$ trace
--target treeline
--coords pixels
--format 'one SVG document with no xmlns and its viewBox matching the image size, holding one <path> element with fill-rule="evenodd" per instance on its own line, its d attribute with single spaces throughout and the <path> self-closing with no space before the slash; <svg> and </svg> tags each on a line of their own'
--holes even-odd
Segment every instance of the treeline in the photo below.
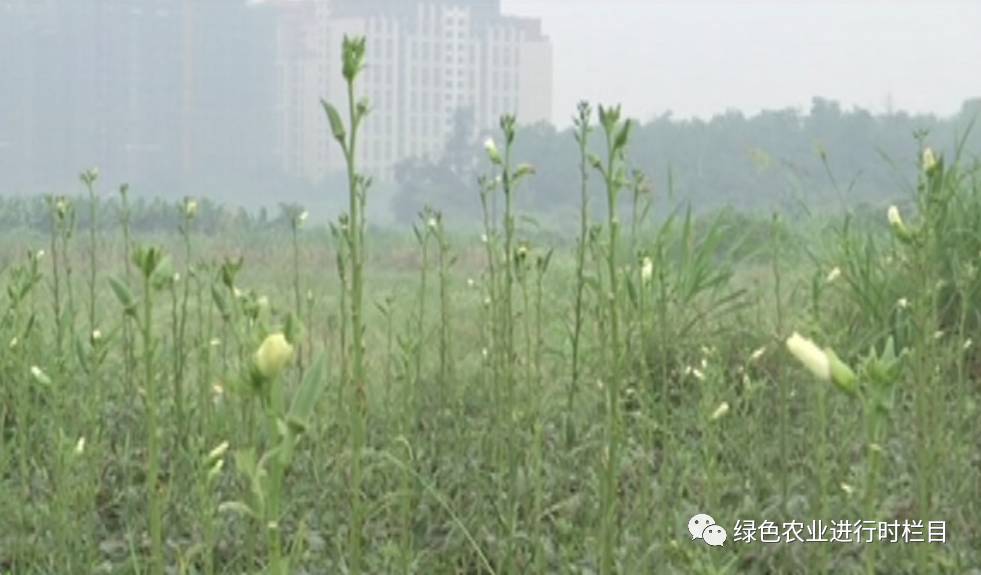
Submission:
<svg viewBox="0 0 981 575">
<path fill-rule="evenodd" d="M 844 110 L 837 102 L 815 98 L 807 115 L 795 110 L 766 111 L 750 117 L 735 111 L 708 120 L 676 120 L 667 114 L 635 126 L 629 160 L 631 167 L 645 172 L 651 184 L 658 212 L 663 216 L 668 206 L 690 203 L 699 213 L 727 206 L 750 212 L 769 211 L 834 210 L 866 204 L 879 204 L 905 196 L 916 172 L 921 142 L 949 155 L 954 153 L 958 142 L 963 140 L 965 157 L 974 159 L 981 151 L 981 132 L 969 129 L 981 112 L 981 98 L 965 102 L 958 114 L 948 118 L 899 112 L 875 115 L 860 109 Z M 481 216 L 476 183 L 477 176 L 488 171 L 479 142 L 495 133 L 485 133 L 475 142 L 467 135 L 473 133 L 467 114 L 458 114 L 455 131 L 439 161 L 406 160 L 395 169 L 398 186 L 392 209 L 398 221 L 411 222 L 425 204 L 439 205 L 451 221 L 472 222 Z M 578 149 L 570 129 L 560 131 L 549 125 L 523 127 L 517 138 L 516 161 L 531 163 L 538 173 L 524 182 L 516 199 L 520 209 L 552 228 L 576 220 L 579 190 Z M 593 178 L 594 208 L 602 212 L 598 182 Z M 600 155 L 604 143 L 594 136 L 591 149 Z"/>
</svg>

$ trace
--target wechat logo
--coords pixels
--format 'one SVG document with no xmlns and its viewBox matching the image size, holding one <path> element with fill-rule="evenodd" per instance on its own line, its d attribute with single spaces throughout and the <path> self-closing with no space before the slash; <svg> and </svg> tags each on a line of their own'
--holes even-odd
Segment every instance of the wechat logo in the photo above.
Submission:
<svg viewBox="0 0 981 575">
<path fill-rule="evenodd" d="M 710 546 L 722 546 L 727 538 L 727 533 L 724 528 L 716 524 L 715 520 L 711 516 L 701 513 L 693 516 L 688 523 L 688 528 L 693 540 L 700 539 Z"/>
</svg>

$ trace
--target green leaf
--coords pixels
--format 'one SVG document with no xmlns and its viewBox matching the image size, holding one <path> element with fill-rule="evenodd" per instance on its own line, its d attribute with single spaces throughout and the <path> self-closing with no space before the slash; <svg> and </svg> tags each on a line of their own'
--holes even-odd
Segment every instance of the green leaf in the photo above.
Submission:
<svg viewBox="0 0 981 575">
<path fill-rule="evenodd" d="M 632 120 L 627 120 L 617 135 L 614 145 L 614 149 L 621 149 L 626 146 L 628 141 L 632 125 Z"/>
<path fill-rule="evenodd" d="M 340 115 L 336 108 L 331 104 L 325 100 L 321 100 L 322 105 L 328 117 L 332 133 L 336 140 L 343 143 L 346 135 L 345 129 Z"/>
<path fill-rule="evenodd" d="M 536 169 L 532 165 L 528 164 L 520 164 L 517 168 L 514 177 L 515 181 L 522 179 L 527 176 L 532 175 L 536 173 Z"/>
<path fill-rule="evenodd" d="M 290 312 L 287 317 L 284 329 L 284 335 L 289 343 L 295 345 L 301 340 L 305 331 L 305 327 L 300 319 L 292 312 Z"/>
<path fill-rule="evenodd" d="M 230 316 L 230 310 L 226 294 L 223 290 L 216 285 L 212 285 L 212 298 L 223 319 L 227 320 Z"/>
<path fill-rule="evenodd" d="M 325 383 L 324 371 L 325 367 L 325 357 L 322 353 L 313 365 L 306 373 L 300 387 L 294 396 L 290 407 L 287 419 L 289 424 L 294 427 L 300 432 L 306 431 L 309 426 L 310 420 Z"/>
<path fill-rule="evenodd" d="M 174 268 L 169 256 L 163 255 L 158 262 L 151 275 L 151 283 L 155 289 L 163 289 L 168 287 L 173 283 L 174 277 Z"/>
<path fill-rule="evenodd" d="M 77 336 L 75 339 L 75 350 L 77 358 L 82 369 L 85 373 L 89 373 L 90 371 L 87 353 L 85 346 L 81 337 Z"/>
<path fill-rule="evenodd" d="M 140 270 L 145 278 L 149 278 L 157 268 L 164 256 L 161 250 L 155 247 L 138 247 L 132 256 L 133 261 Z"/>
<path fill-rule="evenodd" d="M 114 277 L 110 277 L 108 281 L 112 290 L 126 312 L 127 313 L 131 313 L 134 308 L 135 310 L 135 301 L 127 285 L 120 280 Z"/>
</svg>

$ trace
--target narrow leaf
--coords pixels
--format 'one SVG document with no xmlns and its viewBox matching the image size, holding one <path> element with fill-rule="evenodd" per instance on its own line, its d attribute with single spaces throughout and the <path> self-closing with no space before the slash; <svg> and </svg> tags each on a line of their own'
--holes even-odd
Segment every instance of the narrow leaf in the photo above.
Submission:
<svg viewBox="0 0 981 575">
<path fill-rule="evenodd" d="M 332 133 L 335 139 L 342 143 L 346 135 L 345 129 L 339 113 L 335 107 L 325 100 L 321 100 L 322 105 L 328 117 Z"/>
<path fill-rule="evenodd" d="M 298 428 L 301 432 L 307 430 L 312 415 L 325 383 L 324 371 L 325 365 L 325 356 L 321 354 L 311 368 L 306 373 L 300 387 L 294 396 L 289 410 L 288 419 L 289 424 Z"/>
</svg>

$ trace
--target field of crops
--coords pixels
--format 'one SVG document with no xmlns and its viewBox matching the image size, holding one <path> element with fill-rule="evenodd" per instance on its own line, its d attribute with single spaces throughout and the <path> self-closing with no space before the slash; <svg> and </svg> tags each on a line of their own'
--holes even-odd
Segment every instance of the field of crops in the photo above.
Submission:
<svg viewBox="0 0 981 575">
<path fill-rule="evenodd" d="M 485 143 L 489 172 L 470 190 L 484 205 L 484 229 L 455 229 L 435 207 L 422 210 L 413 234 L 368 230 L 364 216 L 371 185 L 356 166 L 358 129 L 370 107 L 360 102 L 323 102 L 334 138 L 348 162 L 350 208 L 327 227 L 313 225 L 300 205 L 283 206 L 282 226 L 253 230 L 203 227 L 204 202 L 188 198 L 173 208 L 180 224 L 163 232 L 135 231 L 128 189 L 112 194 L 96 169 L 81 174 L 80 196 L 47 198 L 44 228 L 3 230 L 0 251 L 0 564 L 0 574 L 197 573 L 500 573 L 981 573 L 981 359 L 974 344 L 981 336 L 981 168 L 974 158 L 935 155 L 922 135 L 919 177 L 895 195 L 895 205 L 827 218 L 761 220 L 727 213 L 697 218 L 683 210 L 666 213 L 657 191 L 629 163 L 631 124 L 617 107 L 579 107 L 576 126 L 582 186 L 576 240 L 552 239 L 532 228 L 512 204 L 535 169 L 512 156 L 521 131 L 505 116 L 498 137 Z M 689 518 L 708 513 L 728 534 L 722 546 L 691 537 Z M 363 65 L 364 43 L 346 40 L 344 76 L 353 86 Z M 601 183 L 607 205 L 589 205 L 586 180 Z M 589 155 L 589 141 L 602 142 L 603 157 Z"/>
</svg>

